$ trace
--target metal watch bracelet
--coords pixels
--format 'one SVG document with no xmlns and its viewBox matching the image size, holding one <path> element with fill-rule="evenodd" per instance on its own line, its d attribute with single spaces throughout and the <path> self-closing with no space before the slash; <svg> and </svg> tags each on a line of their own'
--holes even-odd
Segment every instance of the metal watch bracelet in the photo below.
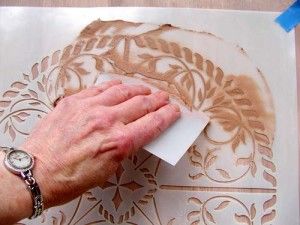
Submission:
<svg viewBox="0 0 300 225">
<path fill-rule="evenodd" d="M 29 219 L 33 219 L 41 215 L 42 213 L 44 208 L 43 199 L 40 189 L 34 177 L 33 176 L 31 169 L 33 168 L 34 164 L 34 157 L 30 154 L 23 150 L 11 147 L 6 147 L 0 146 L 0 151 L 1 151 L 5 153 L 4 164 L 7 169 L 14 174 L 20 176 L 24 181 L 26 185 L 32 196 L 33 210 L 33 212 Z M 27 162 L 27 165 L 19 167 L 16 165 L 12 164 L 12 159 L 18 161 L 16 162 L 20 162 L 24 159 L 29 159 L 24 163 L 26 164 Z"/>
<path fill-rule="evenodd" d="M 23 172 L 22 171 L 21 176 L 24 180 L 27 186 L 31 193 L 33 202 L 33 212 L 30 218 L 28 219 L 33 219 L 41 215 L 43 211 L 44 207 L 43 200 L 40 189 L 33 176 L 31 170 L 27 170 L 29 171 Z"/>
</svg>

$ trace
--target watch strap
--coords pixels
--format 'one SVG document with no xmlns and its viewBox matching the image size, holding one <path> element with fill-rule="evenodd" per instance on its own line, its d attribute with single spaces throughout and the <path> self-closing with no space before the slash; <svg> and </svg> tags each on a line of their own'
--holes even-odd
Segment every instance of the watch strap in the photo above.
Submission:
<svg viewBox="0 0 300 225">
<path fill-rule="evenodd" d="M 27 170 L 29 171 L 22 172 L 21 175 L 21 176 L 25 182 L 29 191 L 31 192 L 33 204 L 33 212 L 29 219 L 33 219 L 41 215 L 43 211 L 44 207 L 42 195 L 39 187 L 37 183 L 32 174 L 31 170 Z"/>
</svg>

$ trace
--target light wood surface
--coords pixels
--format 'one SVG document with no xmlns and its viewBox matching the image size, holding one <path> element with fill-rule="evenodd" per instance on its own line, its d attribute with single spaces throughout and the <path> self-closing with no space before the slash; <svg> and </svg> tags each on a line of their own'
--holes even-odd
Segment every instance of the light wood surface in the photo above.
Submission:
<svg viewBox="0 0 300 225">
<path fill-rule="evenodd" d="M 251 10 L 279 11 L 281 11 L 293 2 L 293 0 L 1 0 L 0 5 L 4 6 L 33 6 L 56 7 L 75 7 L 116 6 L 136 6 L 169 7 L 182 7 L 205 8 L 232 9 Z"/>
</svg>

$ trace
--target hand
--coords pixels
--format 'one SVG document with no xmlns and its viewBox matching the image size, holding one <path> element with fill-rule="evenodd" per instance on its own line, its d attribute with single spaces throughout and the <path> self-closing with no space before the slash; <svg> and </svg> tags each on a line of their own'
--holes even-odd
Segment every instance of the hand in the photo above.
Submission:
<svg viewBox="0 0 300 225">
<path fill-rule="evenodd" d="M 178 106 L 169 104 L 168 94 L 164 92 L 151 93 L 150 89 L 140 85 L 125 85 L 118 81 L 112 81 L 84 90 L 74 95 L 62 99 L 53 111 L 40 121 L 21 148 L 35 155 L 36 163 L 33 172 L 40 187 L 44 200 L 46 208 L 67 202 L 77 197 L 89 189 L 102 184 L 114 173 L 122 160 L 155 138 L 181 116 Z"/>
</svg>

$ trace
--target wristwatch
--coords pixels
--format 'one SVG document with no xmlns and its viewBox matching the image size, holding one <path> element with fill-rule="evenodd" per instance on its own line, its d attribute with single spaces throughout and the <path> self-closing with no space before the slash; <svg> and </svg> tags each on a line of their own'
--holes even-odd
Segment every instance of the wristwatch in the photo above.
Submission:
<svg viewBox="0 0 300 225">
<path fill-rule="evenodd" d="M 11 147 L 4 147 L 0 146 L 0 151 L 1 149 L 5 153 L 4 164 L 7 169 L 14 174 L 19 176 L 23 179 L 27 186 L 27 188 L 31 193 L 33 201 L 33 212 L 30 218 L 28 219 L 33 219 L 37 217 L 42 214 L 44 207 L 43 200 L 40 189 L 35 179 L 34 178 L 31 170 L 34 166 L 34 157 L 30 154 L 23 150 L 18 149 Z"/>
</svg>

